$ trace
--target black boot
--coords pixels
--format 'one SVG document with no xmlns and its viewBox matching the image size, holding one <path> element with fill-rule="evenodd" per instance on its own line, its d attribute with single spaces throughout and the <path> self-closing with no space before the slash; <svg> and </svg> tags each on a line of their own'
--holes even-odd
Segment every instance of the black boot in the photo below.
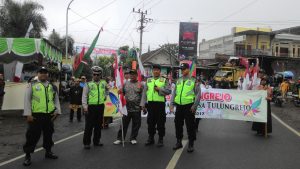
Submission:
<svg viewBox="0 0 300 169">
<path fill-rule="evenodd" d="M 164 145 L 163 141 L 163 137 L 159 137 L 158 144 L 157 142 L 157 147 L 163 147 Z"/>
<path fill-rule="evenodd" d="M 30 166 L 31 164 L 31 157 L 29 153 L 27 154 L 26 154 L 23 164 L 25 166 Z"/>
<path fill-rule="evenodd" d="M 188 153 L 192 153 L 194 150 L 193 145 L 194 147 L 194 141 L 189 141 L 189 143 L 187 151 Z"/>
<path fill-rule="evenodd" d="M 146 141 L 145 146 L 153 145 L 154 143 L 154 137 L 153 136 L 149 136 L 148 140 Z"/>
<path fill-rule="evenodd" d="M 48 151 L 45 153 L 45 158 L 52 159 L 58 159 L 58 156 L 53 153 L 54 152 Z"/>
<path fill-rule="evenodd" d="M 173 148 L 173 150 L 175 150 L 179 149 L 183 147 L 182 142 L 182 140 L 181 139 L 177 139 L 177 142 Z"/>
</svg>

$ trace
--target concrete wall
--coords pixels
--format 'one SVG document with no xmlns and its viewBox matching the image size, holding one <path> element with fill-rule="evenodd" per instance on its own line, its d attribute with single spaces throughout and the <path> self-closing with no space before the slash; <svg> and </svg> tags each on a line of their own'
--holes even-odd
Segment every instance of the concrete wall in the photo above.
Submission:
<svg viewBox="0 0 300 169">
<path fill-rule="evenodd" d="M 233 35 L 230 35 L 222 37 L 207 41 L 201 42 L 199 45 L 199 54 L 198 59 L 214 59 L 216 53 L 231 55 L 235 54 L 234 53 L 234 50 Z"/>
</svg>

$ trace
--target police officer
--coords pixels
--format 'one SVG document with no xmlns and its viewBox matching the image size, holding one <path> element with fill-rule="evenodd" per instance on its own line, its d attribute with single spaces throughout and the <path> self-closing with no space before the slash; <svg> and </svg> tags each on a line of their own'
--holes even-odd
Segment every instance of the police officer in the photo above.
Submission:
<svg viewBox="0 0 300 169">
<path fill-rule="evenodd" d="M 145 144 L 146 146 L 153 145 L 154 143 L 154 136 L 156 132 L 157 129 L 159 137 L 157 145 L 158 147 L 162 147 L 163 145 L 163 138 L 165 135 L 165 124 L 166 120 L 165 105 L 165 96 L 171 93 L 171 91 L 168 85 L 168 80 L 167 82 L 166 78 L 160 77 L 161 75 L 161 66 L 157 64 L 155 64 L 152 68 L 153 78 L 148 78 L 143 93 L 143 95 L 141 105 L 144 112 L 145 110 L 145 104 L 147 101 L 147 107 L 148 113 L 147 117 L 148 131 L 149 136 L 148 139 Z"/>
<path fill-rule="evenodd" d="M 100 143 L 101 133 L 101 129 L 103 121 L 104 109 L 104 101 L 105 101 L 108 90 L 106 81 L 102 79 L 102 73 L 103 71 L 101 67 L 97 66 L 93 66 L 92 68 L 93 74 L 93 79 L 90 83 L 89 81 L 85 86 L 83 90 L 82 101 L 83 108 L 85 115 L 86 119 L 85 126 L 83 141 L 84 147 L 86 149 L 90 149 L 91 139 L 92 133 L 94 130 L 93 142 L 94 146 L 104 146 L 102 145 L 104 144 Z"/>
<path fill-rule="evenodd" d="M 61 112 L 59 100 L 57 93 L 54 91 L 53 86 L 47 81 L 48 77 L 48 71 L 46 67 L 41 67 L 38 71 L 38 79 L 29 83 L 25 93 L 24 108 L 24 113 L 23 115 L 27 117 L 28 127 L 26 134 L 26 142 L 23 149 L 26 154 L 25 159 L 23 163 L 24 166 L 29 166 L 31 163 L 31 158 L 30 154 L 34 152 L 34 150 L 42 132 L 43 132 L 43 146 L 46 151 L 45 158 L 52 159 L 56 159 L 59 157 L 52 153 L 51 148 L 54 144 L 53 143 L 52 137 L 54 130 L 54 126 L 53 122 L 56 118 Z"/>
<path fill-rule="evenodd" d="M 175 123 L 176 133 L 177 142 L 173 148 L 173 150 L 176 150 L 182 148 L 183 129 L 184 121 L 186 123 L 189 142 L 187 151 L 190 153 L 194 151 L 194 140 L 196 140 L 195 123 L 195 112 L 196 108 L 199 103 L 200 89 L 196 84 L 196 80 L 188 75 L 190 74 L 189 65 L 186 63 L 181 63 L 180 67 L 182 71 L 182 77 L 177 80 L 175 88 L 172 93 L 170 109 L 171 112 L 175 111 L 174 110 L 174 105 L 176 105 L 175 119 Z M 196 102 L 195 98 L 197 98 Z"/>
</svg>

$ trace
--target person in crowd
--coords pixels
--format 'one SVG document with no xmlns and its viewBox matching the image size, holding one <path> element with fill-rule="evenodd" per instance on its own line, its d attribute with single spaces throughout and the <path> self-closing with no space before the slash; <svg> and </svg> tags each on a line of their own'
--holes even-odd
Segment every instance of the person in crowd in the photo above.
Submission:
<svg viewBox="0 0 300 169">
<path fill-rule="evenodd" d="M 83 89 L 84 88 L 80 87 L 80 78 L 79 80 L 78 78 L 73 81 L 75 82 L 74 86 L 71 87 L 70 92 L 70 111 L 69 122 L 73 122 L 74 113 L 78 114 L 77 115 L 77 121 L 80 122 L 81 122 L 81 117 L 82 113 L 81 109 L 82 101 L 82 93 Z"/>
<path fill-rule="evenodd" d="M 290 85 L 289 84 L 288 79 L 283 79 L 285 80 L 281 83 L 280 88 L 280 89 L 282 96 L 283 101 L 286 102 L 287 94 L 287 93 L 289 90 Z"/>
<path fill-rule="evenodd" d="M 244 84 L 243 86 L 244 82 L 244 78 L 242 77 L 240 77 L 238 81 L 238 85 L 237 90 L 247 90 L 245 89 L 244 88 Z"/>
<path fill-rule="evenodd" d="M 267 123 L 255 122 L 253 122 L 252 129 L 252 130 L 257 132 L 257 135 L 265 135 L 269 133 L 272 133 L 272 125 L 271 108 L 270 103 L 272 99 L 272 89 L 269 85 L 266 77 L 264 77 L 261 79 L 261 83 L 259 87 L 258 86 L 258 90 L 266 90 L 267 92 L 267 97 L 265 98 L 267 101 Z M 265 130 L 266 128 L 267 130 L 267 131 Z"/>
<path fill-rule="evenodd" d="M 87 81 L 86 76 L 82 76 L 81 75 L 80 80 L 81 78 L 80 85 L 83 89 L 86 85 Z"/>
<path fill-rule="evenodd" d="M 5 89 L 4 91 L 5 87 L 5 82 L 3 74 L 0 74 L 0 112 L 2 110 L 3 100 L 5 93 Z M 2 118 L 0 114 L 0 119 L 3 119 L 3 116 Z"/>
<path fill-rule="evenodd" d="M 124 75 L 124 84 L 128 81 L 130 81 L 130 76 L 129 72 L 131 72 L 129 70 L 125 70 Z"/>
<path fill-rule="evenodd" d="M 117 135 L 117 140 L 113 142 L 116 145 L 121 144 L 123 139 L 122 138 L 122 131 L 123 129 L 124 139 L 125 139 L 127 132 L 128 127 L 131 120 L 132 118 L 132 127 L 130 139 L 130 143 L 133 145 L 137 144 L 137 138 L 138 134 L 141 124 L 141 102 L 143 87 L 137 80 L 137 72 L 136 70 L 132 70 L 128 73 L 130 73 L 130 81 L 127 81 L 124 85 L 123 89 L 119 90 L 119 93 L 123 93 L 126 99 L 127 115 L 123 115 L 122 120 L 122 125 L 121 125 Z"/>
</svg>

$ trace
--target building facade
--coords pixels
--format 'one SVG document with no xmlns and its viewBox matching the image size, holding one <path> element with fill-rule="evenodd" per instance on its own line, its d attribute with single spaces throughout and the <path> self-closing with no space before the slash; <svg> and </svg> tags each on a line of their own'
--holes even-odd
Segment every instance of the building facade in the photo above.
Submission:
<svg viewBox="0 0 300 169">
<path fill-rule="evenodd" d="M 287 57 L 300 58 L 300 27 L 296 27 L 274 31 L 269 28 L 250 28 L 234 27 L 231 34 L 229 35 L 214 39 L 208 41 L 204 40 L 199 44 L 199 54 L 198 59 L 215 59 L 216 54 L 222 55 L 237 56 L 249 56 L 247 57 L 256 56 L 276 56 Z"/>
</svg>

